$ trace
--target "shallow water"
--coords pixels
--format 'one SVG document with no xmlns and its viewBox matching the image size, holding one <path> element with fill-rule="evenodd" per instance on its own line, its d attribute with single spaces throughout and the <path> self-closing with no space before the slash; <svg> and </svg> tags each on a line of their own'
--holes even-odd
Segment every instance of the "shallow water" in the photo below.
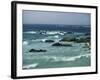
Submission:
<svg viewBox="0 0 100 80">
<path fill-rule="evenodd" d="M 34 69 L 47 68 L 68 67 L 79 67 L 90 66 L 91 64 L 91 58 L 90 49 L 86 48 L 84 48 L 85 44 L 86 43 L 78 43 L 72 42 L 68 42 L 66 43 L 71 43 L 72 45 L 72 47 L 66 46 L 53 46 L 51 45 L 57 42 L 65 36 L 73 36 L 77 37 L 77 35 L 83 37 L 84 37 L 84 33 L 80 33 L 68 34 L 64 32 L 62 32 L 62 34 L 58 32 L 53 34 L 53 32 L 50 33 L 50 32 L 43 34 L 38 33 L 40 32 L 26 32 L 28 33 L 23 33 L 23 69 Z M 40 49 L 47 50 L 47 52 L 29 52 L 30 49 L 38 49 L 38 50 Z M 54 40 L 56 42 L 49 43 L 45 42 L 46 39 Z"/>
</svg>

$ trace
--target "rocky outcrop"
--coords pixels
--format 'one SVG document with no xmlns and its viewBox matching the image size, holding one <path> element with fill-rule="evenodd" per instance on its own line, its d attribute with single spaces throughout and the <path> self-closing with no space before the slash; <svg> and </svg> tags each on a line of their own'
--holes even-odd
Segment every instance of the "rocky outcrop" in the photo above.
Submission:
<svg viewBox="0 0 100 80">
<path fill-rule="evenodd" d="M 90 42 L 91 39 L 88 35 L 87 37 L 83 37 L 76 39 L 78 38 L 72 37 L 64 37 L 62 40 L 61 38 L 60 42 L 64 41 L 62 42 L 70 42 L 83 43 Z"/>
<path fill-rule="evenodd" d="M 52 43 L 50 42 L 54 42 L 54 40 L 45 40 L 45 42 Z"/>
<path fill-rule="evenodd" d="M 33 49 L 30 49 L 29 52 L 47 52 L 47 50 L 38 49 L 40 50 Z"/>
<path fill-rule="evenodd" d="M 72 47 L 72 44 L 65 44 L 57 42 L 57 43 L 52 44 L 52 46 L 65 46 Z"/>
<path fill-rule="evenodd" d="M 86 38 L 81 38 L 76 40 L 75 42 L 80 43 L 85 43 L 90 42 L 90 37 L 84 37 Z"/>
<path fill-rule="evenodd" d="M 76 41 L 76 38 L 72 37 L 65 37 L 59 41 L 66 41 L 71 42 L 72 41 Z"/>
</svg>

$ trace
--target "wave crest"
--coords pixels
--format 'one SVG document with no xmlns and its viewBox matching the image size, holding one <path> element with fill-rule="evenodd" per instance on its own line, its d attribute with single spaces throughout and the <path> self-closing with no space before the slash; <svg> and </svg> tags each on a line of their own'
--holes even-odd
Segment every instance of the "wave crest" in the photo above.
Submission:
<svg viewBox="0 0 100 80">
<path fill-rule="evenodd" d="M 23 66 L 23 69 L 27 69 L 34 68 L 38 66 L 38 63 L 36 63 L 32 64 Z"/>
<path fill-rule="evenodd" d="M 32 31 L 28 31 L 23 33 L 32 34 L 36 34 L 38 32 Z"/>
<path fill-rule="evenodd" d="M 28 45 L 28 41 L 23 41 L 23 45 Z"/>
<path fill-rule="evenodd" d="M 68 57 L 60 56 L 46 56 L 48 55 L 44 56 L 40 56 L 42 57 L 36 56 L 35 56 L 31 58 L 30 57 L 26 59 L 33 59 L 34 60 L 35 59 L 40 60 L 44 60 L 48 62 L 49 61 L 53 62 L 66 61 L 75 61 L 77 59 L 81 59 L 79 58 L 86 57 L 86 58 L 90 57 L 90 54 L 83 54 L 85 55 L 80 55 L 72 57 Z"/>
<path fill-rule="evenodd" d="M 90 55 L 91 54 L 86 54 L 84 55 L 80 55 L 72 57 L 63 57 L 51 56 L 44 56 L 44 57 L 48 62 L 50 60 L 55 62 L 64 61 L 75 61 L 77 59 L 84 57 L 88 58 Z"/>
</svg>

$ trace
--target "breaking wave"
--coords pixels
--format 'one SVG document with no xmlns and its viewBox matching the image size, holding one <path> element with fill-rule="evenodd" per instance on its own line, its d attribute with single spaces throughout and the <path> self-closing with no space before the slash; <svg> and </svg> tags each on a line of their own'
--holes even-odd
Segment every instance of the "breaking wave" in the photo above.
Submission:
<svg viewBox="0 0 100 80">
<path fill-rule="evenodd" d="M 62 35 L 66 34 L 64 32 L 56 31 L 51 31 L 49 32 L 49 31 L 45 33 L 51 35 L 57 34 Z"/>
<path fill-rule="evenodd" d="M 44 56 L 44 57 L 48 62 L 50 60 L 54 62 L 65 61 L 75 61 L 77 59 L 84 57 L 88 58 L 90 55 L 91 54 L 86 54 L 84 55 L 80 55 L 72 57 L 63 57 L 51 56 Z"/>
<path fill-rule="evenodd" d="M 23 41 L 23 45 L 28 45 L 30 43 L 27 41 Z"/>
<path fill-rule="evenodd" d="M 38 63 L 36 63 L 32 64 L 23 66 L 23 69 L 29 69 L 34 68 L 38 66 Z"/>
<path fill-rule="evenodd" d="M 38 57 L 40 56 L 35 56 L 31 58 L 26 58 L 29 59 L 35 59 L 42 60 L 55 62 L 64 61 L 75 61 L 77 59 L 81 59 L 79 58 L 86 57 L 86 58 L 90 57 L 90 54 L 83 54 L 85 55 L 80 55 L 72 57 L 68 57 L 58 56 L 44 56 Z"/>
<path fill-rule="evenodd" d="M 28 32 L 23 32 L 25 33 L 32 34 L 36 34 L 38 32 L 32 31 L 26 31 Z"/>
</svg>

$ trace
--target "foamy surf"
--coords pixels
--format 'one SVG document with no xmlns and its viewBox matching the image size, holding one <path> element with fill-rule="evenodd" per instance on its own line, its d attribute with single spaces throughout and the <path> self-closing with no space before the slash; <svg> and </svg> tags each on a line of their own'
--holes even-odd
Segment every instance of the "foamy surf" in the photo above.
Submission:
<svg viewBox="0 0 100 80">
<path fill-rule="evenodd" d="M 56 31 L 49 31 L 51 32 L 47 31 L 46 34 L 52 35 L 57 34 L 62 35 L 66 34 L 64 32 Z"/>
<path fill-rule="evenodd" d="M 56 35 L 53 37 L 58 38 L 59 38 L 59 35 Z"/>
<path fill-rule="evenodd" d="M 77 59 L 84 57 L 88 58 L 90 55 L 91 54 L 83 54 L 85 55 L 80 55 L 72 57 L 63 57 L 51 56 L 45 56 L 41 58 L 44 59 L 47 61 L 57 62 L 62 61 L 75 61 Z"/>
<path fill-rule="evenodd" d="M 42 42 L 44 42 L 48 39 L 41 39 Z"/>
<path fill-rule="evenodd" d="M 45 33 L 51 35 L 57 34 L 60 32 L 55 31 L 51 31 L 49 32 L 49 31 Z"/>
<path fill-rule="evenodd" d="M 23 45 L 28 45 L 28 41 L 23 41 Z"/>
<path fill-rule="evenodd" d="M 29 69 L 34 68 L 38 66 L 38 63 L 33 63 L 35 64 L 27 65 L 23 66 L 23 69 Z"/>
<path fill-rule="evenodd" d="M 28 32 L 23 32 L 25 33 L 32 34 L 36 34 L 38 32 L 32 31 L 26 31 Z"/>
</svg>

